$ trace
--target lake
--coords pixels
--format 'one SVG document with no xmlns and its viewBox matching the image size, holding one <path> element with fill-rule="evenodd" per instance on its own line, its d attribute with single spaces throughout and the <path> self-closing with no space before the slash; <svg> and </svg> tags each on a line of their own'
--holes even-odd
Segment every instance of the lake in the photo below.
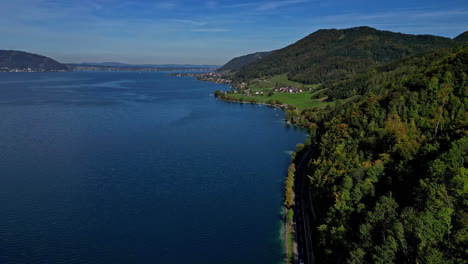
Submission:
<svg viewBox="0 0 468 264">
<path fill-rule="evenodd" d="M 265 106 L 227 103 L 213 99 L 213 90 L 227 90 L 229 86 L 197 81 L 192 78 L 173 77 L 160 72 L 69 72 L 65 73 L 0 73 L 0 263 L 265 263 L 280 263 L 282 259 L 282 244 L 280 234 L 283 187 L 291 151 L 306 138 L 306 131 L 284 124 L 284 111 Z"/>
</svg>

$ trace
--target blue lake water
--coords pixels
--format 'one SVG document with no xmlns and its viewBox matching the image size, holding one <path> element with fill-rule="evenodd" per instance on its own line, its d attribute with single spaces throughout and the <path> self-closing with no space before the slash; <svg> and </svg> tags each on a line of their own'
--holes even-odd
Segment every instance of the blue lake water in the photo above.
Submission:
<svg viewBox="0 0 468 264">
<path fill-rule="evenodd" d="M 280 263 L 283 255 L 279 232 L 283 185 L 289 160 L 288 152 L 305 139 L 305 131 L 283 124 L 284 112 L 263 106 L 234 104 L 214 100 L 211 92 L 217 89 L 226 90 L 227 86 L 170 76 L 164 73 L 111 72 L 73 72 L 69 73 L 0 73 L 0 263 Z"/>
</svg>

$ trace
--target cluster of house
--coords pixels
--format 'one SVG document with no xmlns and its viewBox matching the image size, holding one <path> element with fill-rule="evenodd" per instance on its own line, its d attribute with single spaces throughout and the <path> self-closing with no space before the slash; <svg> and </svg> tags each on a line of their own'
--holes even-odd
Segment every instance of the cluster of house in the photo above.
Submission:
<svg viewBox="0 0 468 264">
<path fill-rule="evenodd" d="M 216 72 L 211 72 L 207 73 L 174 73 L 169 75 L 180 77 L 196 77 L 198 80 L 207 81 L 213 82 L 221 84 L 231 84 L 233 80 L 225 79 L 222 76 L 222 75 Z"/>
<path fill-rule="evenodd" d="M 297 87 L 293 86 L 289 87 L 285 87 L 277 88 L 274 90 L 275 92 L 290 93 L 299 93 L 303 92 L 303 90 Z"/>
<path fill-rule="evenodd" d="M 210 81 L 217 83 L 224 84 L 228 84 L 232 83 L 232 80 L 230 80 L 222 78 L 222 74 L 215 72 L 210 72 L 206 74 L 205 74 L 200 78 L 201 80 Z"/>
<path fill-rule="evenodd" d="M 214 81 L 217 83 L 228 84 L 232 83 L 232 80 L 225 79 L 221 78 L 219 78 Z"/>
<path fill-rule="evenodd" d="M 0 72 L 44 72 L 57 71 L 55 70 L 37 69 L 27 68 L 17 68 L 1 67 L 0 70 Z M 62 71 L 64 70 L 60 70 L 58 71 Z"/>
</svg>

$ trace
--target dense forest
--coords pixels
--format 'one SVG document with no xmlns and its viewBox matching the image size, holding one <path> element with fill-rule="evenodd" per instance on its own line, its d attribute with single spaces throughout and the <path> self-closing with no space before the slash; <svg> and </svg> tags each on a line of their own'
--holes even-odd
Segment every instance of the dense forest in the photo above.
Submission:
<svg viewBox="0 0 468 264">
<path fill-rule="evenodd" d="M 287 110 L 287 117 L 290 121 L 309 128 L 311 140 L 318 142 L 314 149 L 315 156 L 309 161 L 307 173 L 315 203 L 317 219 L 313 227 L 317 263 L 467 263 L 468 255 L 468 46 L 466 45 L 408 58 L 379 67 L 366 74 L 358 75 L 331 87 L 328 92 L 334 99 L 354 97 L 333 107 L 307 109 L 301 112 Z"/>
<path fill-rule="evenodd" d="M 303 150 L 313 154 L 308 162 L 306 175 L 299 182 L 307 182 L 314 202 L 316 217 L 310 228 L 313 232 L 316 263 L 467 263 L 468 257 L 468 38 L 468 31 L 453 39 L 424 35 L 411 35 L 382 31 L 367 27 L 340 30 L 320 30 L 285 48 L 276 51 L 243 67 L 231 74 L 234 84 L 244 82 L 248 85 L 255 79 L 284 74 L 291 80 L 306 84 L 319 84 L 319 92 L 314 93 L 313 98 L 325 98 L 327 104 L 299 111 L 294 107 L 285 108 L 287 121 L 308 128 L 310 135 Z M 287 208 L 294 209 L 290 172 L 286 181 L 285 204 Z M 217 96 L 232 101 L 228 94 L 218 92 Z"/>
<path fill-rule="evenodd" d="M 453 39 L 429 35 L 413 35 L 382 31 L 368 27 L 359 27 L 341 30 L 334 29 L 317 31 L 291 45 L 276 51 L 265 57 L 240 68 L 234 75 L 235 81 L 247 81 L 252 79 L 283 74 L 287 74 L 290 80 L 306 84 L 326 84 L 345 79 L 356 74 L 364 73 L 377 66 L 411 55 L 420 54 L 435 50 L 454 46 L 458 42 L 463 41 L 466 36 L 462 35 L 458 38 Z"/>
<path fill-rule="evenodd" d="M 437 63 L 440 57 L 447 56 L 453 52 L 453 48 L 445 48 L 430 53 L 403 59 L 395 61 L 373 69 L 363 74 L 356 74 L 344 80 L 323 86 L 328 89 L 323 93 L 328 96 L 329 101 L 348 98 L 357 95 L 363 95 L 367 93 L 378 94 L 384 92 L 399 82 L 408 81 L 419 82 L 420 80 L 414 77 L 410 78 L 411 75 L 419 74 L 423 74 L 426 68 Z"/>
</svg>

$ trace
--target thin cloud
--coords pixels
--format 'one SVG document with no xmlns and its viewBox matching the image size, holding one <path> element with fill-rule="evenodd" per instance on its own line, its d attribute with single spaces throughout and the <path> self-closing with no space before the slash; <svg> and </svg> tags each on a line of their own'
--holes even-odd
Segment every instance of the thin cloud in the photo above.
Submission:
<svg viewBox="0 0 468 264">
<path fill-rule="evenodd" d="M 420 19 L 437 18 L 451 18 L 459 16 L 468 16 L 468 11 L 464 10 L 443 10 L 434 12 L 430 12 L 417 10 L 406 10 L 399 12 L 393 12 L 377 13 L 369 15 L 370 14 L 351 13 L 329 16 L 322 16 L 312 20 L 312 21 L 327 23 L 355 22 L 367 23 L 372 22 L 376 23 L 385 21 L 387 23 L 389 22 L 401 24 L 401 23 L 406 24 L 410 22 L 421 22 L 425 23 L 427 22 Z"/>
<path fill-rule="evenodd" d="M 231 30 L 220 28 L 199 28 L 195 29 L 192 29 L 192 32 L 228 32 Z"/>
<path fill-rule="evenodd" d="M 262 11 L 269 10 L 278 9 L 276 8 L 284 7 L 301 4 L 306 3 L 312 1 L 310 0 L 283 0 L 283 1 L 261 2 L 247 2 L 243 3 L 233 4 L 222 6 L 222 8 L 252 8 L 256 10 Z"/>
<path fill-rule="evenodd" d="M 399 8 L 389 1 L 380 7 L 370 7 L 363 9 L 358 5 L 346 5 L 342 8 L 342 1 L 330 1 L 334 8 L 322 8 L 325 2 L 316 0 L 250 0 L 229 1 L 213 0 L 192 1 L 172 0 L 149 1 L 109 0 L 60 1 L 56 0 L 4 0 L 0 9 L 0 31 L 3 48 L 24 50 L 46 55 L 75 56 L 116 56 L 124 53 L 143 61 L 146 54 L 153 53 L 157 56 L 168 56 L 175 58 L 190 57 L 194 54 L 222 61 L 233 55 L 246 53 L 257 50 L 281 48 L 316 30 L 324 28 L 346 28 L 365 25 L 385 30 L 416 34 L 431 34 L 454 37 L 468 28 L 468 4 L 443 8 L 422 7 L 418 8 Z"/>
<path fill-rule="evenodd" d="M 206 22 L 200 21 L 191 20 L 185 19 L 169 19 L 168 21 L 170 22 L 184 24 L 194 26 L 203 26 L 207 24 Z"/>
<path fill-rule="evenodd" d="M 259 4 L 257 7 L 258 10 L 269 10 L 276 9 L 280 7 L 284 7 L 294 5 L 300 4 L 308 2 L 308 0 L 286 0 L 284 1 L 276 1 Z"/>
<path fill-rule="evenodd" d="M 176 7 L 178 5 L 174 2 L 160 2 L 162 3 L 158 3 L 157 6 L 160 8 L 167 9 L 171 9 Z"/>
<path fill-rule="evenodd" d="M 420 16 L 418 17 L 442 17 L 461 16 L 468 16 L 468 11 L 464 10 L 446 10 L 444 11 L 428 12 L 424 12 L 416 15 Z"/>
<path fill-rule="evenodd" d="M 255 7 L 259 5 L 256 3 L 241 3 L 239 4 L 235 4 L 223 6 L 226 8 L 240 8 L 251 7 Z"/>
</svg>

